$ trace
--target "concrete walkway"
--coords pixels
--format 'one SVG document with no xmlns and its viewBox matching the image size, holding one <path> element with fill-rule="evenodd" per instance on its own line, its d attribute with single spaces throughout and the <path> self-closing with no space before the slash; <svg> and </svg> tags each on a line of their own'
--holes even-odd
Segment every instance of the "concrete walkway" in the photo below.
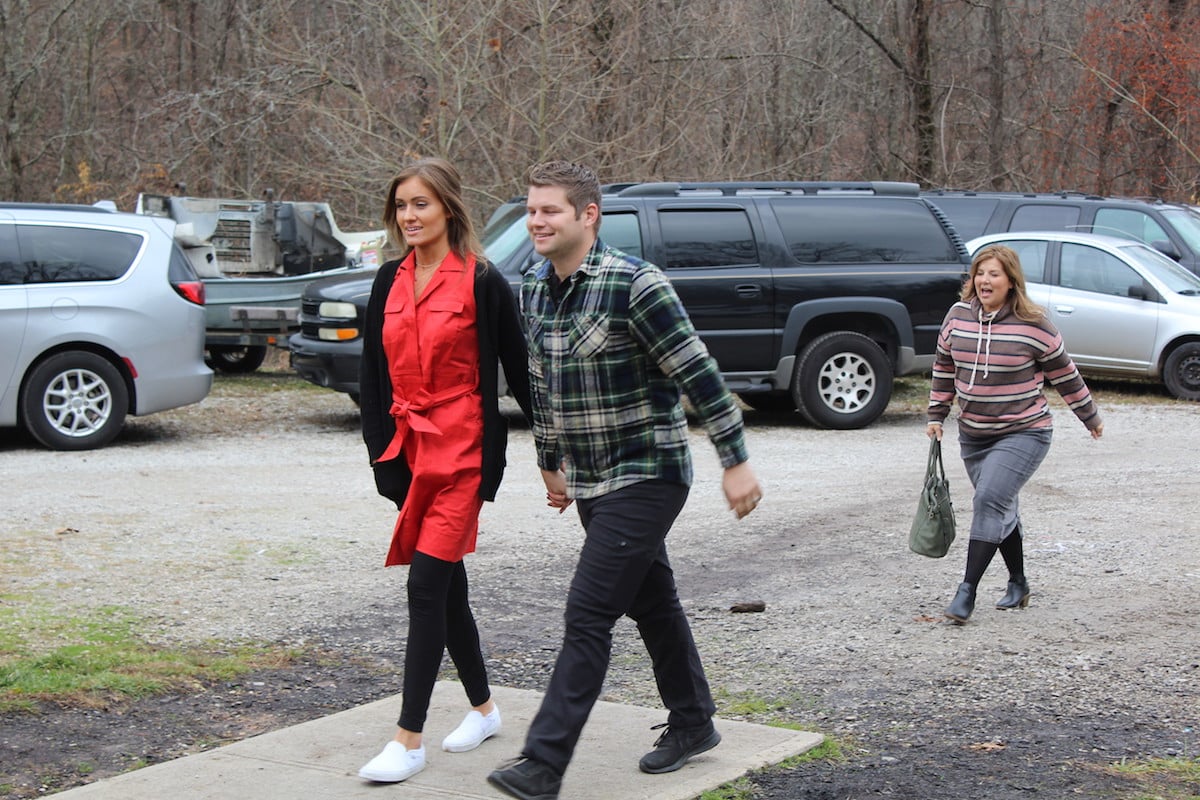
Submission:
<svg viewBox="0 0 1200 800">
<path fill-rule="evenodd" d="M 256 800 L 338 800 L 354 798 L 425 800 L 505 797 L 486 782 L 486 775 L 500 763 L 519 754 L 525 732 L 541 701 L 540 692 L 492 687 L 504 724 L 502 732 L 472 753 L 449 754 L 440 750 L 440 739 L 457 725 L 468 707 L 459 683 L 441 681 L 435 689 L 426 726 L 427 768 L 401 784 L 371 784 L 358 778 L 356 772 L 391 739 L 400 707 L 399 695 L 188 757 L 156 765 L 53 795 L 64 800 L 223 800 L 249 798 Z M 674 773 L 649 776 L 638 771 L 637 760 L 651 748 L 659 732 L 649 728 L 666 720 L 664 711 L 602 702 L 596 705 L 563 783 L 562 800 L 688 800 L 754 770 L 810 750 L 823 740 L 819 734 L 718 719 L 715 723 L 724 740 L 717 748 L 699 756 Z"/>
</svg>

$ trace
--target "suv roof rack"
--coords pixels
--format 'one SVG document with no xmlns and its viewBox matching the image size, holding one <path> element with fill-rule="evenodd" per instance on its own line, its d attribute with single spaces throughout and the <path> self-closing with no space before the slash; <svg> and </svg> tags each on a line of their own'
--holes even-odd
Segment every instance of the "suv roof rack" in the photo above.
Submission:
<svg viewBox="0 0 1200 800">
<path fill-rule="evenodd" d="M 917 197 L 920 187 L 915 183 L 891 181 L 729 181 L 725 182 L 656 182 L 631 184 L 617 190 L 615 194 L 622 197 L 703 195 L 728 196 L 761 194 L 798 195 L 837 194 Z"/>
<path fill-rule="evenodd" d="M 982 190 L 954 189 L 949 188 L 922 190 L 923 195 L 930 197 L 943 196 L 953 196 L 1010 197 L 1071 199 L 1094 200 L 1109 200 L 1162 205 L 1168 203 L 1161 198 L 1153 196 L 1139 196 L 1129 197 L 1117 195 L 1104 195 L 1077 190 L 1060 190 L 1041 192 Z"/>
</svg>

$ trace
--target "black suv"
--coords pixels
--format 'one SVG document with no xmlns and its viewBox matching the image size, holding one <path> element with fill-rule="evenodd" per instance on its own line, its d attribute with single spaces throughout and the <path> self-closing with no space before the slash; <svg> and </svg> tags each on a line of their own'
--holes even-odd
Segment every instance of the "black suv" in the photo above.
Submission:
<svg viewBox="0 0 1200 800">
<path fill-rule="evenodd" d="M 601 238 L 608 244 L 663 267 L 698 332 L 717 361 L 728 386 L 753 408 L 798 409 L 813 425 L 839 429 L 862 428 L 880 417 L 890 400 L 893 376 L 926 371 L 932 366 L 937 333 L 947 308 L 954 302 L 970 260 L 962 241 L 942 214 L 919 195 L 916 184 L 880 182 L 769 182 L 761 183 L 648 183 L 607 186 L 602 202 Z M 371 282 L 368 278 L 354 281 L 315 282 L 302 297 L 301 332 L 291 338 L 292 364 L 309 381 L 356 395 L 361 322 Z M 523 199 L 503 204 L 489 220 L 484 239 L 486 253 L 517 289 L 523 273 L 537 260 L 525 228 Z"/>
<path fill-rule="evenodd" d="M 921 192 L 922 196 L 937 205 L 950 220 L 965 241 L 981 235 L 1014 231 L 1067 231 L 1111 235 L 1140 241 L 1161 251 L 1191 271 L 1200 274 L 1200 215 L 1189 206 L 1132 198 L 1107 197 L 1074 192 L 1037 193 L 981 192 L 940 189 Z"/>
</svg>

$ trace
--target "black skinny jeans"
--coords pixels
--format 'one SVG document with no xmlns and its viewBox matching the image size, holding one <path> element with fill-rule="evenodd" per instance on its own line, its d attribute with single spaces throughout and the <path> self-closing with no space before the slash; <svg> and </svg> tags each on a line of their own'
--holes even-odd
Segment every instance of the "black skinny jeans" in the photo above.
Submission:
<svg viewBox="0 0 1200 800">
<path fill-rule="evenodd" d="M 422 732 L 430 700 L 444 652 L 448 650 L 472 706 L 483 705 L 491 696 L 476 624 L 468 602 L 468 581 L 463 561 L 449 562 L 416 552 L 410 567 L 407 583 L 409 622 L 404 674 L 402 707 L 398 725 L 408 731 Z"/>
<path fill-rule="evenodd" d="M 680 604 L 665 545 L 665 537 L 687 498 L 688 487 L 657 480 L 637 483 L 597 498 L 576 501 L 587 534 L 567 598 L 564 640 L 543 701 L 527 735 L 522 755 L 547 764 L 559 774 L 564 773 L 592 708 L 601 691 L 610 660 L 613 626 L 625 614 L 634 620 L 651 658 L 659 694 L 669 712 L 668 724 L 681 728 L 704 726 L 716 710 L 687 618 Z"/>
</svg>

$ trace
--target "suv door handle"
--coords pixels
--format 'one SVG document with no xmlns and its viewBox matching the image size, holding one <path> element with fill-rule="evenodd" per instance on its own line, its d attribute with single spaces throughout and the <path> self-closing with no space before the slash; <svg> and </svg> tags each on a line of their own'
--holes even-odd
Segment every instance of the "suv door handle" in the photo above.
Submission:
<svg viewBox="0 0 1200 800">
<path fill-rule="evenodd" d="M 735 290 L 738 296 L 742 298 L 755 298 L 761 296 L 762 292 L 761 286 L 752 284 L 743 284 L 735 287 Z"/>
<path fill-rule="evenodd" d="M 1075 310 L 1073 306 L 1063 305 L 1056 305 L 1055 308 L 1056 312 L 1065 316 L 1071 314 Z"/>
</svg>

